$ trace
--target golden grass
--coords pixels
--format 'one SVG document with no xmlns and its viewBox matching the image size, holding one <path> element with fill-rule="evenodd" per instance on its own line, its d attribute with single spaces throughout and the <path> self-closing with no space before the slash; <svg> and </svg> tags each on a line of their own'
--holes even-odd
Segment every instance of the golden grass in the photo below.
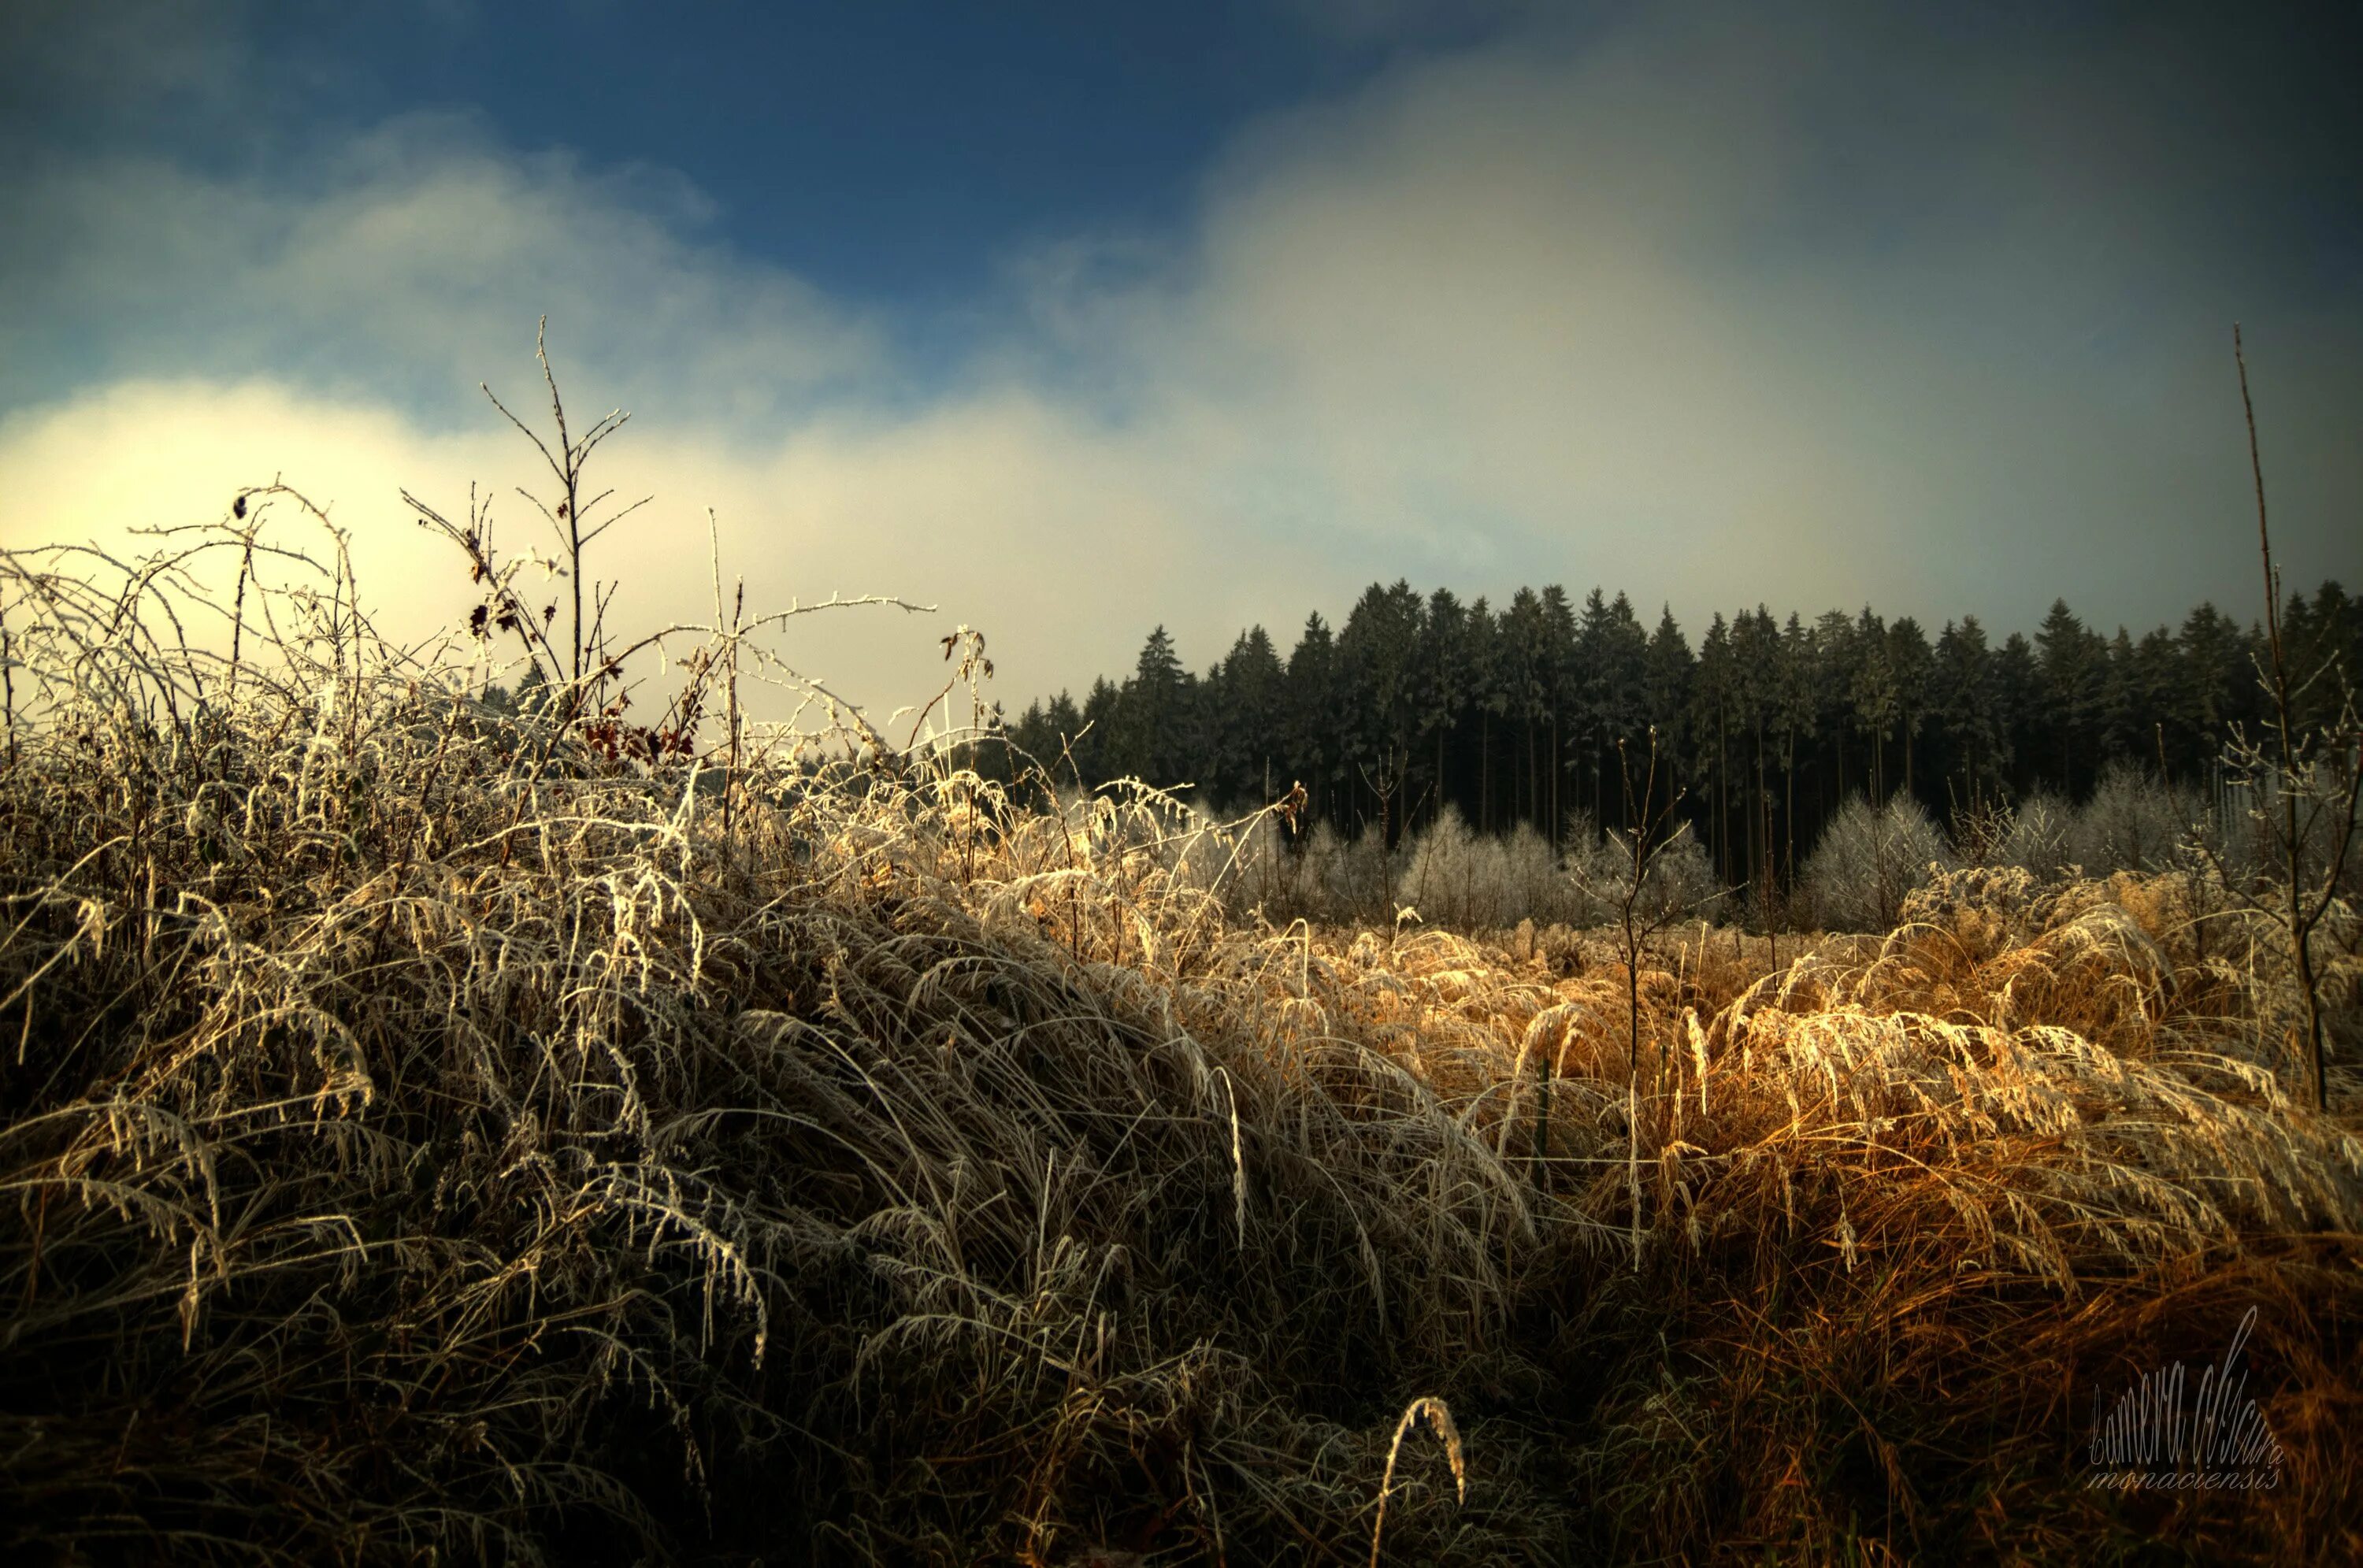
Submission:
<svg viewBox="0 0 2363 1568">
<path fill-rule="evenodd" d="M 232 683 L 61 576 L 15 559 L 6 579 L 18 703 L 0 796 L 0 1541 L 23 1559 L 1316 1562 L 1422 1562 L 2252 1559 L 2357 1556 L 2363 1141 L 2284 1092 L 2287 982 L 2266 941 L 2169 879 L 2053 889 L 1969 874 L 1926 889 L 1886 938 L 1769 943 L 1696 925 L 1664 936 L 1641 975 L 1643 1059 L 1632 1062 L 1621 962 L 1592 937 L 1269 927 L 1226 898 L 1238 842 L 1144 791 L 1061 806 L 938 763 L 758 760 L 710 789 L 689 762 L 632 767 L 460 697 L 326 609 Z M 2091 1406 L 2157 1364 L 2213 1357 L 2255 1305 L 2251 1386 L 2287 1459 L 2278 1490 L 2125 1495 L 2084 1486 Z M 1423 1416 L 1445 1438 L 1452 1482 L 1397 1452 Z"/>
</svg>

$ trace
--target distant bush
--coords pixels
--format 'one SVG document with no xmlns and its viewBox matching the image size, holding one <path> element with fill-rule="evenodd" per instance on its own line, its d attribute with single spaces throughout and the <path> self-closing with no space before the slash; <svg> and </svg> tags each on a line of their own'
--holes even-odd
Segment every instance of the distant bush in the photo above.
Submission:
<svg viewBox="0 0 2363 1568">
<path fill-rule="evenodd" d="M 2235 882 L 2253 873 L 2259 863 L 2244 794 L 2235 790 L 2224 800 L 2208 804 L 2183 790 L 2162 787 L 2155 777 L 2129 765 L 2113 764 L 2104 770 L 2091 799 L 2077 806 L 2047 790 L 2031 795 L 2013 810 L 1995 863 L 2020 867 L 2045 880 L 2185 868 L 2211 856 Z"/>
<path fill-rule="evenodd" d="M 2189 839 L 2192 818 L 2177 796 L 2138 767 L 2113 762 L 2102 773 L 2093 794 L 2076 813 L 2070 839 L 2072 857 L 2091 876 L 2103 876 L 2118 871 L 2153 871 L 2169 868 Z"/>
<path fill-rule="evenodd" d="M 1825 830 L 1807 861 L 1802 880 L 1815 922 L 1831 930 L 1883 931 L 1895 925 L 1906 897 L 1952 864 L 1952 854 L 1927 812 L 1914 800 L 1900 794 L 1876 808 L 1860 795 L 1850 799 Z"/>
<path fill-rule="evenodd" d="M 1416 909 L 1426 923 L 1467 931 L 1504 927 L 1525 915 L 1511 887 L 1504 847 L 1500 840 L 1473 834 L 1457 811 L 1448 806 L 1436 823 L 1417 835 L 1396 889 L 1400 902 Z"/>
<path fill-rule="evenodd" d="M 1619 831 L 1596 832 L 1587 813 L 1578 815 L 1571 829 L 1568 866 L 1572 907 L 1566 918 L 1580 928 L 1614 924 L 1620 917 L 1624 892 L 1630 882 L 1633 856 L 1630 837 Z M 1651 854 L 1636 907 L 1647 917 L 1707 911 L 1723 890 L 1703 846 L 1684 823 Z"/>
<path fill-rule="evenodd" d="M 1392 866 L 1403 858 L 1402 849 L 1391 856 L 1374 828 L 1349 838 L 1324 820 L 1293 839 L 1270 816 L 1262 816 L 1245 828 L 1238 842 L 1236 870 L 1223 881 L 1226 905 L 1237 914 L 1258 913 L 1274 925 L 1302 919 L 1315 924 L 1387 923 L 1395 912 L 1389 903 Z"/>
<path fill-rule="evenodd" d="M 1994 861 L 2000 865 L 2022 869 L 2037 878 L 2048 879 L 2066 875 L 2076 863 L 2078 831 L 2075 807 L 2054 793 L 2037 791 L 2012 811 Z"/>
</svg>

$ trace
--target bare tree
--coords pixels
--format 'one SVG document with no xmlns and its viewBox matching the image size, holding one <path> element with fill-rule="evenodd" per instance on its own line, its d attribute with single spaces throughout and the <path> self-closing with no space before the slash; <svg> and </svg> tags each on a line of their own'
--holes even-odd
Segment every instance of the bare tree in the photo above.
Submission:
<svg viewBox="0 0 2363 1568">
<path fill-rule="evenodd" d="M 1670 788 L 1659 800 L 1659 751 L 1657 727 L 1648 730 L 1648 752 L 1636 781 L 1635 759 L 1622 736 L 1616 744 L 1625 828 L 1607 835 L 1617 854 L 1603 857 L 1603 864 L 1614 867 L 1614 881 L 1603 883 L 1597 872 L 1580 865 L 1577 875 L 1590 895 L 1612 907 L 1625 974 L 1628 1020 L 1628 1180 L 1632 1202 L 1632 1231 L 1636 1266 L 1640 1256 L 1642 1208 L 1640 1176 L 1642 1025 L 1639 1006 L 1638 964 L 1650 941 L 1694 911 L 1699 903 L 1689 878 L 1677 874 L 1670 855 L 1691 831 L 1688 823 L 1675 820 L 1684 791 Z M 1653 1106 L 1663 1099 L 1668 1055 L 1661 1041 L 1653 1041 L 1648 1098 Z M 1552 1064 L 1545 1062 L 1537 1136 L 1538 1152 L 1546 1147 Z"/>
<path fill-rule="evenodd" d="M 2265 591 L 2267 646 L 2258 672 L 2271 703 L 2267 723 L 2271 739 L 2270 750 L 2238 734 L 2233 742 L 2229 765 L 2262 784 L 2256 809 L 2268 830 L 2286 880 L 2271 913 L 2289 935 L 2303 1007 L 2307 1067 L 2316 1110 L 2328 1109 L 2324 1029 L 2311 938 L 2334 906 L 2356 834 L 2358 780 L 2358 740 L 2363 738 L 2348 673 L 2329 658 L 2293 685 L 2280 620 L 2280 578 L 2271 552 L 2255 418 L 2239 326 L 2235 323 L 2235 348 L 2250 450 Z M 2295 720 L 2295 705 L 2314 683 L 2327 678 L 2339 683 L 2336 718 L 2308 730 Z M 2307 847 L 2320 844 L 2319 862 L 2309 869 Z"/>
</svg>

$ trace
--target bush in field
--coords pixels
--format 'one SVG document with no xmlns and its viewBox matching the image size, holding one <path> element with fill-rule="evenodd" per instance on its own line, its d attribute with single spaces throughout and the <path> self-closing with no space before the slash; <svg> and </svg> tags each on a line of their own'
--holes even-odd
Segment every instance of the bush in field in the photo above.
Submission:
<svg viewBox="0 0 2363 1568">
<path fill-rule="evenodd" d="M 1304 853 L 1317 889 L 1316 906 L 1323 919 L 1334 923 L 1365 922 L 1376 925 L 1387 924 L 1393 912 L 1388 901 L 1392 880 L 1389 853 L 1381 831 L 1372 825 L 1348 838 L 1323 821 L 1309 836 Z"/>
<path fill-rule="evenodd" d="M 1235 868 L 1224 887 L 1225 906 L 1237 917 L 1283 924 L 1299 918 L 1313 918 L 1308 912 L 1307 878 L 1302 856 L 1292 850 L 1284 826 L 1268 813 L 1253 819 L 1234 839 Z"/>
<path fill-rule="evenodd" d="M 2119 871 L 2158 871 L 2180 862 L 2192 826 L 2191 814 L 2172 792 L 2137 767 L 2115 762 L 2104 769 L 2091 798 L 2076 812 L 2069 858 L 2093 877 Z"/>
<path fill-rule="evenodd" d="M 1219 878 L 1225 906 L 1242 917 L 1251 912 L 1276 925 L 1300 920 L 1317 924 L 1390 923 L 1396 910 L 1389 900 L 1392 868 L 1404 858 L 1404 850 L 1388 851 L 1375 827 L 1349 838 L 1323 820 L 1292 839 L 1268 812 L 1237 825 L 1223 863 L 1231 868 Z"/>
<path fill-rule="evenodd" d="M 1428 925 L 1460 931 L 1499 929 L 1516 922 L 1500 840 L 1474 834 L 1456 809 L 1448 805 L 1431 825 L 1416 833 L 1395 893 L 1400 903 L 1414 908 Z"/>
<path fill-rule="evenodd" d="M 2225 823 L 2220 812 L 2203 812 L 2180 791 L 2161 787 L 2153 777 L 2124 764 L 2106 767 L 2091 798 L 2078 807 L 2046 790 L 2031 795 L 2008 814 L 2008 827 L 1995 856 L 1996 863 L 2022 867 L 2039 878 L 2054 880 L 2075 875 L 2102 878 L 2119 872 L 2154 872 L 2187 867 L 2209 853 L 2233 876 L 2253 871 L 2258 858 L 2242 840 L 2243 819 Z"/>
<path fill-rule="evenodd" d="M 1505 928 L 1530 918 L 1541 922 L 1568 918 L 1570 893 L 1550 845 L 1524 824 L 1504 839 L 1477 834 L 1448 807 L 1439 820 L 1389 850 L 1374 826 L 1349 839 L 1326 822 L 1315 823 L 1293 845 L 1268 821 L 1250 826 L 1241 856 L 1242 874 L 1226 895 L 1235 911 L 1256 909 L 1275 923 L 1301 918 L 1320 924 L 1392 925 L 1399 909 L 1414 909 L 1424 922 L 1465 931 Z"/>
<path fill-rule="evenodd" d="M 2007 831 L 2002 836 L 1995 856 L 1996 864 L 2021 868 L 2038 878 L 2050 879 L 2068 875 L 2076 863 L 2079 825 L 2073 806 L 2057 795 L 2047 791 L 2031 795 L 2010 813 Z"/>
<path fill-rule="evenodd" d="M 1531 919 L 1538 925 L 1571 922 L 1573 894 L 1565 874 L 1563 857 L 1537 830 L 1522 821 L 1499 844 L 1500 876 L 1507 909 L 1506 925 Z"/>
<path fill-rule="evenodd" d="M 1905 898 L 1951 862 L 1951 854 L 1935 823 L 1918 801 L 1899 793 L 1880 808 L 1859 795 L 1850 799 L 1823 832 L 1806 863 L 1802 881 L 1817 922 L 1830 930 L 1884 931 L 1897 923 Z"/>
<path fill-rule="evenodd" d="M 1399 902 L 1417 909 L 1426 922 L 1460 931 L 1508 930 L 1523 922 L 1582 929 L 1609 925 L 1618 917 L 1620 892 L 1629 877 L 1631 851 L 1622 834 L 1600 832 L 1588 813 L 1577 812 L 1569 821 L 1566 852 L 1559 853 L 1529 824 L 1520 823 L 1505 837 L 1478 835 L 1448 807 L 1435 824 L 1416 834 L 1396 889 Z M 1692 909 L 1705 907 L 1719 891 L 1706 854 L 1686 832 L 1652 856 L 1645 901 Z"/>
<path fill-rule="evenodd" d="M 1621 916 L 1634 861 L 1630 838 L 1621 831 L 1598 832 L 1588 813 L 1578 812 L 1570 824 L 1568 861 L 1570 906 L 1565 917 L 1571 924 L 1587 929 L 1615 924 Z M 1653 917 L 1669 911 L 1704 912 L 1714 908 L 1722 891 L 1704 847 L 1684 825 L 1649 855 L 1636 906 Z"/>
</svg>

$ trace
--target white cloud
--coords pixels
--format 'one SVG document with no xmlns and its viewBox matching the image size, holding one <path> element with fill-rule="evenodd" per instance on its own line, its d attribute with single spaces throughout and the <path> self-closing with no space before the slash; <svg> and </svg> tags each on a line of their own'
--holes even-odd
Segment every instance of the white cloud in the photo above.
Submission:
<svg viewBox="0 0 2363 1568">
<path fill-rule="evenodd" d="M 449 416 L 473 417 L 474 389 L 545 313 L 558 320 L 586 402 L 629 383 L 635 395 L 682 415 L 734 424 L 778 420 L 825 394 L 882 381 L 888 370 L 871 326 L 790 275 L 701 238 L 711 207 L 680 175 L 646 168 L 592 171 L 566 152 L 516 154 L 490 146 L 473 116 L 426 113 L 404 117 L 325 156 L 306 190 L 271 189 L 153 160 L 56 161 L 33 171 L 10 195 L 22 222 L 0 253 L 19 301 L 0 334 L 0 354 L 28 359 L 60 324 L 98 327 L 110 357 L 133 374 L 283 374 Z"/>
<path fill-rule="evenodd" d="M 842 595 L 889 594 L 935 610 L 915 619 L 888 611 L 846 611 L 799 622 L 771 642 L 795 667 L 882 712 L 927 697 L 944 679 L 936 639 L 963 622 L 986 631 L 995 659 L 1028 684 L 1128 659 L 1159 585 L 1190 585 L 1203 538 L 1125 453 L 1104 447 L 1059 409 L 1015 394 L 965 402 L 917 421 L 890 425 L 817 424 L 783 445 L 751 450 L 679 425 L 632 425 L 594 458 L 594 477 L 622 500 L 658 497 L 595 547 L 591 576 L 622 584 L 615 613 L 626 631 L 711 619 L 713 581 L 706 507 L 715 510 L 725 581 L 743 578 L 753 613 Z M 11 499 L 0 547 L 94 541 L 119 556 L 143 547 L 135 531 L 219 519 L 238 488 L 284 478 L 347 529 L 364 596 L 388 635 L 413 641 L 458 624 L 475 600 L 457 554 L 417 525 L 398 495 L 405 488 L 452 517 L 465 517 L 471 484 L 490 500 L 504 550 L 556 552 L 546 524 L 516 488 L 549 492 L 538 456 L 505 425 L 459 435 L 427 428 L 380 405 L 338 403 L 283 383 L 122 382 L 67 403 L 0 420 L 0 483 Z M 281 509 L 295 540 L 311 536 L 290 508 Z M 1215 596 L 1221 617 L 1241 609 Z"/>
<path fill-rule="evenodd" d="M 468 120 L 411 118 L 325 158 L 308 192 L 262 188 L 159 163 L 52 168 L 25 187 L 48 257 L 1 240 L 0 359 L 38 349 L 59 321 L 106 342 L 106 375 L 0 425 L 0 545 L 219 508 L 232 485 L 273 474 L 337 496 L 386 593 L 416 622 L 460 608 L 396 504 L 398 485 L 458 505 L 471 476 L 505 486 L 530 477 L 522 443 L 469 399 L 481 377 L 530 418 L 539 396 L 527 337 L 540 312 L 579 413 L 622 402 L 643 414 L 612 447 L 608 482 L 660 501 L 613 537 L 628 615 L 699 615 L 710 602 L 703 509 L 712 504 L 752 603 L 878 591 L 941 604 L 935 618 L 831 617 L 786 638 L 792 657 L 883 707 L 926 696 L 940 678 L 932 638 L 960 621 L 985 628 L 1013 699 L 1122 670 L 1150 624 L 1164 622 L 1200 667 L 1254 619 L 1287 639 L 1309 607 L 1336 614 L 1373 577 L 1500 594 L 1521 581 L 1622 587 L 1698 624 L 1712 608 L 1856 606 L 2029 625 L 2057 592 L 2104 624 L 2175 617 L 2202 596 L 2246 610 L 2253 569 L 2227 317 L 2248 313 L 2277 522 L 2291 583 L 2357 574 L 2363 311 L 2351 282 L 2288 306 L 2248 252 L 2150 186 L 2104 191 L 2047 171 L 2078 129 L 2062 83 L 2011 72 L 1989 84 L 2038 129 L 1988 137 L 1972 166 L 1915 144 L 1931 186 L 1835 159 L 1814 106 L 1855 90 L 1855 60 L 1777 28 L 1647 25 L 1581 44 L 1523 38 L 1396 64 L 1359 93 L 1251 127 L 1209 176 L 1187 235 L 1077 237 L 1019 263 L 1004 337 L 926 388 L 892 359 L 880 328 L 780 271 L 706 238 L 712 214 L 678 177 L 498 149 Z"/>
</svg>

